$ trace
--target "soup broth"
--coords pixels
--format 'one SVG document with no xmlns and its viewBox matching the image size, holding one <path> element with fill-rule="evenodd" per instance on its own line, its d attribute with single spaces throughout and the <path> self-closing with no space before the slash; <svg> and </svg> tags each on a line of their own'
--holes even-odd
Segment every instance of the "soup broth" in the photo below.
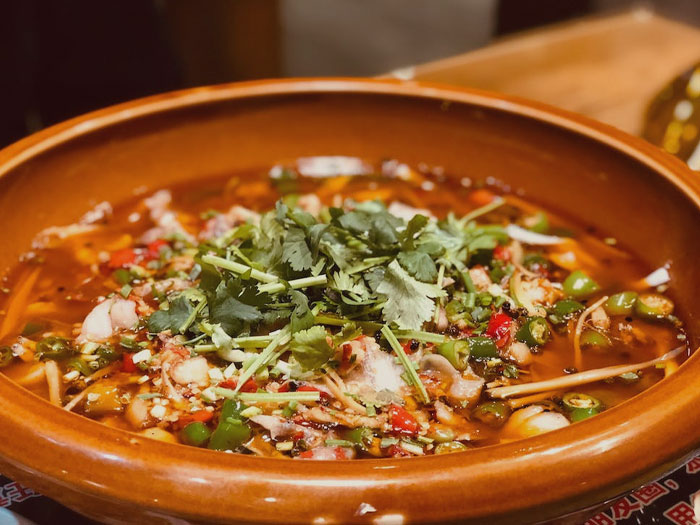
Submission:
<svg viewBox="0 0 700 525">
<path fill-rule="evenodd" d="M 110 425 L 166 441 L 262 456 L 308 459 L 343 459 L 440 454 L 519 439 L 578 423 L 617 405 L 672 373 L 688 352 L 682 326 L 664 292 L 668 275 L 663 268 L 653 272 L 623 248 L 624 240 L 606 238 L 495 183 L 481 184 L 446 177 L 437 169 L 413 168 L 395 161 L 371 162 L 344 158 L 313 158 L 137 195 L 129 203 L 101 204 L 73 225 L 49 228 L 36 237 L 32 249 L 5 277 L 0 330 L 3 373 L 56 405 Z"/>
</svg>

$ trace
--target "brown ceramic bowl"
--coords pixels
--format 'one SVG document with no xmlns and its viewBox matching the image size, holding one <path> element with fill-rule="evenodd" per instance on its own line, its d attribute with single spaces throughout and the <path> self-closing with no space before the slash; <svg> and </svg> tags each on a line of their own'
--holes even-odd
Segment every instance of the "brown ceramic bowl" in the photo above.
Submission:
<svg viewBox="0 0 700 525">
<path fill-rule="evenodd" d="M 49 225 L 70 223 L 99 201 L 126 199 L 136 187 L 157 188 L 174 182 L 270 164 L 299 156 L 339 154 L 373 158 L 388 156 L 407 162 L 442 165 L 449 174 L 475 178 L 496 177 L 547 205 L 562 209 L 624 242 L 653 268 L 672 260 L 673 293 L 696 348 L 700 331 L 700 238 L 700 181 L 679 162 L 643 141 L 584 118 L 540 105 L 499 95 L 411 83 L 358 80 L 293 80 L 246 83 L 198 89 L 153 97 L 102 110 L 44 130 L 0 152 L 0 268 L 11 266 L 38 230 Z M 353 522 L 396 523 L 406 522 L 527 523 L 567 515 L 612 499 L 668 471 L 700 444 L 700 355 L 694 355 L 673 375 L 637 397 L 586 422 L 526 440 L 445 456 L 341 462 L 305 462 L 232 455 L 158 442 L 108 427 L 54 407 L 0 375 L 0 471 L 91 517 L 111 522 L 174 523 L 173 518 L 202 522 Z M 361 514 L 362 503 L 370 504 L 377 511 Z"/>
</svg>

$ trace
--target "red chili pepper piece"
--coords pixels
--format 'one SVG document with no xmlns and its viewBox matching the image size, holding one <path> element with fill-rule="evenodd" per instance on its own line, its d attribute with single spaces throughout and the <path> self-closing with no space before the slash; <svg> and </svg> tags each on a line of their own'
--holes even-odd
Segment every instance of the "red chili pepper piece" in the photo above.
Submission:
<svg viewBox="0 0 700 525">
<path fill-rule="evenodd" d="M 115 269 L 119 268 L 135 263 L 137 256 L 137 252 L 132 248 L 127 248 L 125 249 L 119 250 L 112 253 L 108 264 L 110 268 Z"/>
<path fill-rule="evenodd" d="M 496 347 L 503 348 L 508 342 L 510 338 L 510 330 L 512 322 L 512 318 L 506 314 L 501 312 L 493 313 L 490 319 L 485 334 L 495 340 Z"/>
<path fill-rule="evenodd" d="M 493 258 L 506 262 L 510 261 L 512 257 L 512 254 L 510 249 L 506 247 L 501 245 L 497 245 L 493 251 Z"/>
<path fill-rule="evenodd" d="M 133 360 L 133 353 L 124 353 L 122 356 L 122 364 L 121 371 L 128 373 L 132 373 L 137 371 L 137 367 Z"/>
<path fill-rule="evenodd" d="M 307 392 L 320 392 L 320 398 L 322 403 L 329 402 L 331 398 L 328 393 L 321 390 L 313 386 L 309 385 L 301 385 L 296 387 L 296 391 Z M 279 387 L 278 392 L 290 392 L 290 382 L 285 382 Z"/>
<path fill-rule="evenodd" d="M 321 402 L 325 402 L 330 401 L 330 397 L 328 393 L 310 385 L 302 385 L 297 388 L 297 392 L 320 392 L 320 398 Z"/>
<path fill-rule="evenodd" d="M 250 379 L 241 387 L 240 391 L 243 392 L 252 393 L 257 392 L 258 386 L 254 379 Z M 237 381 L 234 379 L 228 379 L 218 384 L 218 386 L 223 388 L 232 389 L 236 389 L 237 385 Z"/>
<path fill-rule="evenodd" d="M 228 380 L 223 381 L 218 384 L 219 387 L 230 389 L 235 389 L 237 384 L 235 380 L 231 379 L 226 379 Z"/>
<path fill-rule="evenodd" d="M 352 355 L 352 347 L 350 344 L 346 343 L 342 345 L 342 362 L 346 363 L 349 362 Z"/>
<path fill-rule="evenodd" d="M 345 450 L 341 447 L 335 447 L 334 451 L 335 459 L 338 460 L 342 460 L 349 459 L 347 454 Z"/>
<path fill-rule="evenodd" d="M 407 435 L 414 435 L 418 432 L 419 426 L 417 420 L 406 410 L 402 407 L 396 404 L 392 404 L 389 408 L 390 423 L 394 432 Z"/>
<path fill-rule="evenodd" d="M 413 351 L 411 348 L 412 341 L 407 341 L 401 345 L 405 353 L 408 355 L 413 353 Z"/>
<path fill-rule="evenodd" d="M 205 423 L 209 421 L 213 418 L 213 412 L 205 410 L 199 410 L 191 414 L 192 421 L 195 421 Z"/>
<path fill-rule="evenodd" d="M 338 460 L 342 460 L 349 459 L 347 454 L 345 450 L 341 447 L 334 447 L 333 450 L 334 459 Z M 313 459 L 315 456 L 315 450 L 309 450 L 301 453 L 298 457 L 305 459 Z M 324 458 L 325 460 L 325 453 Z"/>
<path fill-rule="evenodd" d="M 258 388 L 258 384 L 252 379 L 250 379 L 244 383 L 240 390 L 242 392 L 252 393 L 257 392 Z"/>
<path fill-rule="evenodd" d="M 302 415 L 298 414 L 292 417 L 292 421 L 296 424 L 303 426 L 308 427 L 310 426 L 310 422 L 305 419 Z"/>
<path fill-rule="evenodd" d="M 411 455 L 411 454 L 399 446 L 394 444 L 390 446 L 387 450 L 387 455 L 390 457 L 407 457 Z"/>
<path fill-rule="evenodd" d="M 181 415 L 178 420 L 178 421 L 174 423 L 174 427 L 181 429 L 193 422 L 199 422 L 206 423 L 213 419 L 213 413 L 205 410 L 200 410 L 193 413 Z"/>
<path fill-rule="evenodd" d="M 158 239 L 148 244 L 146 249 L 148 258 L 152 259 L 156 259 L 160 257 L 160 249 L 165 246 L 168 246 L 169 244 L 166 240 L 162 239 Z"/>
<path fill-rule="evenodd" d="M 471 328 L 465 327 L 466 328 L 462 328 L 459 332 L 458 338 L 462 339 L 467 337 L 471 337 L 473 335 L 473 331 Z"/>
<path fill-rule="evenodd" d="M 152 260 L 160 257 L 160 251 L 163 246 L 169 246 L 168 242 L 162 239 L 159 239 L 150 243 L 144 248 L 127 248 L 115 251 L 111 255 L 108 265 L 112 270 L 134 264 L 138 264 L 145 260 Z"/>
</svg>

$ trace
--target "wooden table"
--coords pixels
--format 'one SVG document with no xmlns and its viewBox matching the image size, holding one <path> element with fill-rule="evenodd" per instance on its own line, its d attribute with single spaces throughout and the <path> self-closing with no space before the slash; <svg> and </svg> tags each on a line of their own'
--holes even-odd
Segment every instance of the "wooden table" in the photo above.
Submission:
<svg viewBox="0 0 700 525">
<path fill-rule="evenodd" d="M 640 134 L 646 108 L 652 97 L 677 75 L 700 60 L 700 29 L 663 18 L 645 9 L 636 9 L 613 16 L 583 19 L 505 38 L 479 50 L 413 67 L 394 71 L 390 75 L 480 88 L 526 97 L 584 114 L 634 134 Z"/>
</svg>

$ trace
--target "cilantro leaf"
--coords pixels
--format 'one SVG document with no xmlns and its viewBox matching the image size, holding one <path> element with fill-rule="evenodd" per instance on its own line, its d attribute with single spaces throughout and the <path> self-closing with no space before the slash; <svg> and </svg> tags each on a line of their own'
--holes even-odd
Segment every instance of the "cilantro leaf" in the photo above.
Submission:
<svg viewBox="0 0 700 525">
<path fill-rule="evenodd" d="M 289 209 L 287 205 L 282 198 L 276 202 L 275 207 L 275 215 L 278 222 L 283 225 L 288 213 Z"/>
<path fill-rule="evenodd" d="M 398 234 L 396 228 L 405 225 L 402 220 L 388 213 L 382 203 L 371 201 L 358 204 L 355 210 L 338 216 L 334 219 L 334 223 L 358 238 L 363 239 L 370 244 L 376 247 L 387 248 L 398 242 Z"/>
<path fill-rule="evenodd" d="M 387 301 L 383 309 L 383 318 L 388 323 L 394 323 L 403 329 L 420 330 L 424 322 L 432 318 L 435 306 L 433 298 L 444 295 L 444 291 L 440 290 L 437 286 L 421 282 L 414 279 L 402 268 L 397 260 L 393 260 L 388 266 L 385 272 L 384 279 L 377 287 L 377 291 L 387 297 Z"/>
<path fill-rule="evenodd" d="M 373 303 L 376 299 L 371 296 L 366 286 L 359 276 L 349 275 L 341 270 L 333 274 L 329 282 L 329 288 L 338 293 L 338 298 L 347 305 L 363 305 Z"/>
<path fill-rule="evenodd" d="M 283 261 L 288 262 L 295 271 L 309 270 L 313 263 L 313 259 L 312 254 L 307 244 L 304 232 L 301 228 L 293 227 L 288 230 L 283 243 Z"/>
<path fill-rule="evenodd" d="M 309 307 L 308 303 L 308 299 L 305 294 L 297 290 L 290 290 L 290 298 L 295 307 L 291 315 L 290 326 L 292 333 L 307 329 L 313 325 L 315 321 L 314 316 Z"/>
<path fill-rule="evenodd" d="M 181 295 L 169 302 L 169 308 L 166 310 L 159 310 L 155 312 L 149 317 L 148 324 L 149 331 L 153 333 L 157 333 L 169 330 L 174 334 L 179 333 L 180 329 L 186 322 L 193 310 L 192 305 L 185 296 Z"/>
<path fill-rule="evenodd" d="M 350 322 L 344 324 L 339 332 L 332 337 L 335 346 L 338 347 L 345 342 L 350 341 L 362 335 L 362 329 L 357 326 L 354 322 Z"/>
<path fill-rule="evenodd" d="M 367 288 L 359 281 L 357 281 L 351 276 L 341 270 L 332 275 L 331 285 L 341 292 L 347 292 L 355 294 L 360 297 L 365 297 L 367 294 Z"/>
<path fill-rule="evenodd" d="M 371 227 L 371 221 L 368 214 L 357 211 L 352 211 L 341 215 L 337 218 L 337 222 L 342 228 L 347 230 L 354 234 L 359 235 L 366 233 Z"/>
<path fill-rule="evenodd" d="M 308 228 L 316 224 L 316 220 L 314 216 L 310 213 L 303 210 L 299 208 L 294 208 L 287 213 L 287 216 L 295 223 L 300 226 L 304 228 Z"/>
<path fill-rule="evenodd" d="M 413 250 L 399 253 L 398 259 L 401 264 L 408 272 L 412 276 L 421 281 L 428 282 L 435 282 L 437 278 L 437 269 L 435 264 L 431 257 L 425 252 Z"/>
<path fill-rule="evenodd" d="M 220 324 L 226 333 L 233 336 L 239 333 L 244 323 L 253 323 L 262 320 L 262 315 L 256 307 L 248 303 L 253 301 L 260 302 L 254 291 L 243 288 L 239 280 L 232 280 L 227 283 L 221 282 L 213 295 L 208 296 L 209 316 L 213 324 Z"/>
<path fill-rule="evenodd" d="M 170 316 L 168 310 L 157 310 L 149 318 L 147 324 L 149 332 L 154 333 L 158 333 L 166 331 L 171 329 Z"/>
<path fill-rule="evenodd" d="M 265 311 L 264 310 L 262 323 L 267 326 L 274 325 L 286 319 L 289 319 L 292 314 L 292 311 L 288 309 L 275 309 L 271 310 Z"/>
<path fill-rule="evenodd" d="M 189 300 L 183 295 L 181 295 L 170 302 L 169 314 L 171 322 L 171 327 L 174 333 L 178 331 L 180 327 L 184 325 L 192 312 L 193 308 Z"/>
<path fill-rule="evenodd" d="M 413 249 L 413 242 L 416 235 L 428 224 L 429 220 L 425 215 L 418 214 L 411 218 L 407 225 L 405 230 L 401 232 L 400 237 L 401 244 L 403 249 L 408 250 Z"/>
<path fill-rule="evenodd" d="M 372 292 L 377 292 L 378 287 L 384 279 L 385 271 L 385 267 L 377 266 L 363 273 L 363 277 L 369 286 Z"/>
<path fill-rule="evenodd" d="M 334 351 L 328 343 L 326 330 L 321 326 L 317 325 L 305 330 L 303 330 L 295 333 L 290 343 L 290 349 L 294 357 L 304 370 L 311 370 L 320 368 L 333 357 Z"/>
<path fill-rule="evenodd" d="M 266 268 L 274 267 L 278 263 L 282 256 L 282 243 L 279 241 L 284 237 L 285 229 L 276 219 L 275 211 L 271 211 L 262 215 L 258 228 L 255 230 L 254 241 L 254 247 L 250 255 L 255 261 L 260 263 Z"/>
<path fill-rule="evenodd" d="M 360 253 L 357 243 L 354 239 L 347 231 L 334 228 L 327 231 L 322 237 L 319 246 L 319 250 L 327 256 L 339 268 L 344 270 L 352 266 L 352 262 L 357 258 Z M 349 242 L 353 242 L 353 247 L 348 246 Z"/>
<path fill-rule="evenodd" d="M 386 247 L 386 246 L 394 244 L 398 242 L 398 234 L 395 227 L 397 219 L 386 212 L 374 216 L 372 220 L 372 225 L 369 234 L 369 239 L 374 245 Z"/>
<path fill-rule="evenodd" d="M 320 242 L 324 235 L 328 230 L 330 226 L 327 224 L 314 224 L 308 228 L 308 237 L 309 245 L 311 249 L 313 258 L 316 258 L 320 249 Z"/>
</svg>

